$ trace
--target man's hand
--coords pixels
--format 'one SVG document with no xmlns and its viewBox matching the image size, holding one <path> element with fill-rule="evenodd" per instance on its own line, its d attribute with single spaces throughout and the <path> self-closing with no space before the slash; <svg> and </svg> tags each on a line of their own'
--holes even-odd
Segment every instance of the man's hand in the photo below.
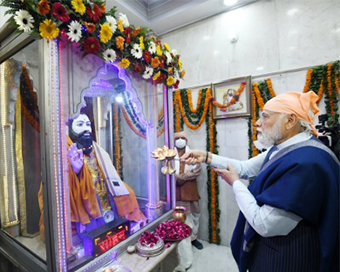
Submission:
<svg viewBox="0 0 340 272">
<path fill-rule="evenodd" d="M 228 163 L 228 169 L 230 170 L 224 169 L 222 169 L 214 168 L 214 171 L 224 180 L 230 185 L 233 186 L 234 181 L 239 179 L 239 176 L 235 168 L 234 169 L 230 163 Z"/>
<path fill-rule="evenodd" d="M 77 149 L 77 147 L 76 143 L 73 143 L 70 147 L 68 151 L 68 154 L 71 165 L 76 174 L 78 174 L 83 166 L 84 160 L 83 152 L 80 148 L 80 150 Z"/>
<path fill-rule="evenodd" d="M 205 162 L 206 158 L 206 151 L 200 150 L 190 150 L 190 151 L 181 156 L 180 161 L 181 162 L 185 163 L 189 165 L 194 165 L 198 163 Z"/>
</svg>

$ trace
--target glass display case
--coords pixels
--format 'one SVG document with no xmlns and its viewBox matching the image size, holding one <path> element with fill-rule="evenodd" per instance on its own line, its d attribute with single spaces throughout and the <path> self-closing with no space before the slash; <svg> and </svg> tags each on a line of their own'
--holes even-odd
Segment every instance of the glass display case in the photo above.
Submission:
<svg viewBox="0 0 340 272">
<path fill-rule="evenodd" d="M 170 218 L 175 202 L 174 177 L 163 169 L 172 167 L 172 161 L 167 164 L 151 156 L 157 148 L 173 148 L 172 90 L 166 86 L 147 81 L 121 68 L 115 63 L 106 63 L 94 55 L 83 56 L 76 46 L 61 42 L 36 40 L 23 34 L 13 34 L 1 38 L 3 46 L 0 51 L 0 81 L 1 139 L 0 160 L 1 188 L 0 193 L 1 223 L 0 240 L 6 255 L 30 271 L 94 271 L 116 255 L 126 250 L 128 245 L 134 243 L 142 232 L 154 228 L 160 222 Z"/>
</svg>

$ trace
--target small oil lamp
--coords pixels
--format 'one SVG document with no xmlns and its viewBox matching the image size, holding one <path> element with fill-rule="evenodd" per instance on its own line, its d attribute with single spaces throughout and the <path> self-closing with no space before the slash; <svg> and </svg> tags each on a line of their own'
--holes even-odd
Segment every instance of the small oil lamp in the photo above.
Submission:
<svg viewBox="0 0 340 272">
<path fill-rule="evenodd" d="M 164 148 L 158 148 L 153 152 L 152 153 L 152 157 L 158 159 L 156 160 L 164 161 L 165 159 L 165 163 L 164 165 L 161 169 L 161 172 L 166 175 L 168 174 L 172 174 L 176 172 L 176 169 L 172 166 L 171 161 L 172 160 L 173 160 L 176 155 L 176 151 L 174 150 L 169 149 L 167 146 L 162 147 Z"/>
</svg>

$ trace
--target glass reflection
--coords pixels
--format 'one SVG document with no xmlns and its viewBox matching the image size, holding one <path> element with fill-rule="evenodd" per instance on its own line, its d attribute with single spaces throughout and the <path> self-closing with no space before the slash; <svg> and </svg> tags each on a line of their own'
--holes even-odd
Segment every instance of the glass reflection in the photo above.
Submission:
<svg viewBox="0 0 340 272">
<path fill-rule="evenodd" d="M 2 63 L 0 67 L 0 91 L 1 101 L 0 105 L 1 113 L 1 141 L 2 147 L 0 153 L 1 166 L 0 173 L 5 178 L 1 181 L 3 190 L 0 191 L 1 201 L 1 230 L 7 233 L 43 259 L 46 259 L 45 247 L 39 235 L 40 231 L 39 227 L 40 213 L 39 200 L 42 205 L 42 199 L 38 199 L 38 193 L 41 182 L 40 145 L 39 96 L 38 85 L 39 81 L 37 59 L 38 43 L 34 42 L 9 59 Z"/>
<path fill-rule="evenodd" d="M 96 257 L 139 230 L 168 210 L 170 201 L 167 197 L 167 188 L 164 175 L 160 173 L 161 164 L 151 157 L 151 152 L 158 146 L 164 146 L 163 123 L 163 90 L 137 78 L 114 65 L 105 65 L 98 68 L 95 74 L 89 81 L 88 86 L 81 91 L 80 101 L 75 101 L 76 107 L 69 105 L 71 109 L 78 108 L 79 113 L 69 117 L 67 141 L 68 179 L 70 194 L 70 209 L 72 241 L 76 259 L 83 258 L 90 256 Z M 74 80 L 73 90 L 77 91 L 85 83 Z M 73 73 L 77 75 L 78 66 L 73 66 Z M 116 101 L 118 96 L 122 101 Z"/>
</svg>

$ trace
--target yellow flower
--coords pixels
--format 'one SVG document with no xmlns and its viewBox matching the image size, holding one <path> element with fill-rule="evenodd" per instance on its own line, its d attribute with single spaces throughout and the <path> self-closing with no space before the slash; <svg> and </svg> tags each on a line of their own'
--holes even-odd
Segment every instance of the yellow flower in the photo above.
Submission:
<svg viewBox="0 0 340 272">
<path fill-rule="evenodd" d="M 117 28 L 122 32 L 124 32 L 123 21 L 122 19 L 119 19 L 117 23 Z"/>
<path fill-rule="evenodd" d="M 130 61 L 129 60 L 124 58 L 125 59 L 121 59 L 123 60 L 117 64 L 122 68 L 127 69 L 129 66 L 130 65 Z"/>
<path fill-rule="evenodd" d="M 179 70 L 182 70 L 182 64 L 181 60 L 178 60 Z"/>
<path fill-rule="evenodd" d="M 86 9 L 86 8 L 82 0 L 73 0 L 71 3 L 74 10 L 80 14 L 83 15 L 85 13 Z"/>
<path fill-rule="evenodd" d="M 140 43 L 140 48 L 143 50 L 145 50 L 145 46 L 143 41 L 143 37 L 142 35 L 139 39 Z"/>
<path fill-rule="evenodd" d="M 163 53 L 160 46 L 158 44 L 156 47 L 156 54 L 159 56 L 161 56 Z"/>
<path fill-rule="evenodd" d="M 160 71 L 154 75 L 153 78 L 154 81 L 158 79 L 161 73 Z"/>
<path fill-rule="evenodd" d="M 111 38 L 113 34 L 111 29 L 109 25 L 107 24 L 103 24 L 102 26 L 101 24 L 100 37 L 100 41 L 103 43 L 107 43 Z"/>
<path fill-rule="evenodd" d="M 166 82 L 168 86 L 172 86 L 174 83 L 174 77 L 170 76 L 167 78 L 167 82 Z"/>
<path fill-rule="evenodd" d="M 169 53 L 170 51 L 170 49 L 168 44 L 164 43 L 164 47 Z"/>
<path fill-rule="evenodd" d="M 46 39 L 51 40 L 57 38 L 59 34 L 59 30 L 56 25 L 56 23 L 52 23 L 52 20 L 46 19 L 45 18 L 44 22 L 40 23 L 39 29 L 40 33 L 41 36 Z"/>
</svg>

